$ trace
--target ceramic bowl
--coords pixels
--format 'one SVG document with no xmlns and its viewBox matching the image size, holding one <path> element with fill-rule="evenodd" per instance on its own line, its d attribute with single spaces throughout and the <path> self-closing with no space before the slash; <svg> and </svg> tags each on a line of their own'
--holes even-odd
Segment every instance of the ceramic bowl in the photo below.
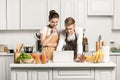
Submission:
<svg viewBox="0 0 120 80">
<path fill-rule="evenodd" d="M 34 58 L 30 58 L 32 59 L 26 59 L 22 60 L 22 62 L 27 64 L 34 63 Z"/>
</svg>

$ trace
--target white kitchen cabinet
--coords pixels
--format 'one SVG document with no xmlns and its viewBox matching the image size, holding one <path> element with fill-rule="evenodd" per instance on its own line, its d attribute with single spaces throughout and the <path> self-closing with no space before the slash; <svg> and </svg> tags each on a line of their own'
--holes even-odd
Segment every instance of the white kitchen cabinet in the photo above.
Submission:
<svg viewBox="0 0 120 80">
<path fill-rule="evenodd" d="M 64 22 L 67 17 L 73 17 L 74 19 L 75 15 L 74 12 L 75 12 L 74 8 L 75 10 L 75 3 L 74 5 L 75 0 L 61 0 L 61 28 L 64 29 L 65 27 L 64 26 Z"/>
<path fill-rule="evenodd" d="M 59 15 L 59 19 L 58 28 L 59 30 L 60 26 L 61 20 L 60 22 L 61 14 L 60 13 L 61 9 L 60 11 L 61 7 L 60 8 L 61 3 L 60 5 L 61 0 L 48 0 L 48 6 L 47 17 L 47 21 L 49 21 L 49 11 L 51 10 L 55 10 Z M 49 24 L 49 23 L 48 22 L 48 24 Z"/>
<path fill-rule="evenodd" d="M 12 75 L 11 80 L 52 80 L 52 70 L 46 69 L 39 69 L 35 68 L 31 70 L 29 69 L 24 69 L 26 68 L 22 69 L 13 71 L 12 70 L 11 77 Z"/>
<path fill-rule="evenodd" d="M 6 28 L 6 0 L 0 0 L 0 30 L 5 30 Z"/>
<path fill-rule="evenodd" d="M 15 62 L 12 60 L 14 59 L 13 55 L 0 55 L 0 80 L 10 80 L 11 79 L 10 70 L 10 63 L 11 63 Z"/>
<path fill-rule="evenodd" d="M 57 68 L 53 70 L 53 80 L 94 80 L 94 68 Z"/>
<path fill-rule="evenodd" d="M 118 56 L 117 57 L 117 80 L 120 80 L 120 55 Z"/>
<path fill-rule="evenodd" d="M 30 73 L 26 71 L 28 70 L 23 70 L 25 71 L 21 70 L 17 70 L 17 71 L 14 72 L 14 70 L 11 74 L 11 80 L 31 80 L 30 77 L 30 75 L 27 75 Z"/>
<path fill-rule="evenodd" d="M 19 16 L 20 18 L 20 0 L 0 0 L 0 30 L 13 30 L 20 29 L 20 25 L 19 22 L 20 24 L 19 20 L 20 22 Z"/>
<path fill-rule="evenodd" d="M 120 55 L 111 55 L 110 57 L 111 61 L 112 61 L 117 64 L 116 69 L 116 80 L 120 80 L 120 75 L 119 77 L 120 73 Z M 113 54 L 115 54 L 114 52 Z M 119 52 L 118 54 L 120 54 Z"/>
<path fill-rule="evenodd" d="M 47 1 L 48 0 L 21 0 L 21 29 L 39 29 L 45 26 L 46 24 L 47 19 L 46 21 L 47 17 L 46 19 L 47 11 L 47 3 L 46 5 Z"/>
<path fill-rule="evenodd" d="M 6 80 L 10 80 L 11 78 L 10 72 L 11 74 L 10 70 L 11 72 L 10 68 L 10 64 L 14 62 L 14 57 L 12 56 L 5 56 L 5 68 L 6 72 L 5 70 L 6 74 L 5 77 L 6 75 Z"/>
<path fill-rule="evenodd" d="M 86 24 L 87 16 L 87 0 L 0 0 L 0 30 L 29 30 L 40 29 L 48 24 L 49 24 L 49 11 L 52 10 L 56 10 L 60 16 L 59 20 L 58 29 L 60 28 L 64 28 L 64 22 L 67 17 L 73 17 L 76 21 L 76 25 L 81 27 L 85 28 Z"/>
<path fill-rule="evenodd" d="M 31 78 L 32 77 L 31 79 L 34 80 L 52 80 L 52 70 L 46 69 L 38 69 L 36 73 L 36 70 L 34 70 L 31 72 L 32 74 Z"/>
<path fill-rule="evenodd" d="M 113 7 L 114 1 L 112 0 L 88 0 L 88 15 L 90 16 L 91 15 L 95 16 L 98 15 L 96 16 L 100 15 L 111 16 L 113 15 L 113 11 L 114 5 Z"/>
<path fill-rule="evenodd" d="M 64 29 L 64 22 L 67 17 L 73 17 L 74 18 L 76 22 L 76 26 L 77 26 L 81 27 L 86 28 L 86 24 L 85 26 L 87 18 L 87 0 L 61 0 L 61 28 Z"/>
<path fill-rule="evenodd" d="M 0 80 L 6 80 L 5 71 L 5 57 L 0 56 Z"/>
<path fill-rule="evenodd" d="M 114 68 L 103 68 L 105 69 L 101 68 L 95 68 L 95 80 L 115 80 L 115 72 Z"/>
<path fill-rule="evenodd" d="M 86 28 L 87 18 L 87 0 L 74 0 L 75 2 L 75 15 L 76 25 L 79 27 L 81 27 L 85 29 Z"/>
<path fill-rule="evenodd" d="M 7 30 L 19 30 L 20 28 L 20 0 L 7 0 Z"/>
<path fill-rule="evenodd" d="M 20 79 L 25 80 L 115 80 L 115 70 L 116 64 L 112 63 L 113 62 L 109 63 L 50 63 L 52 62 L 45 64 L 10 64 L 11 70 L 11 80 L 21 80 L 18 78 L 23 77 Z"/>
<path fill-rule="evenodd" d="M 113 29 L 120 29 L 120 21 L 119 23 L 120 19 L 120 0 L 114 0 L 114 21 L 113 19 L 114 24 L 112 28 Z"/>
</svg>

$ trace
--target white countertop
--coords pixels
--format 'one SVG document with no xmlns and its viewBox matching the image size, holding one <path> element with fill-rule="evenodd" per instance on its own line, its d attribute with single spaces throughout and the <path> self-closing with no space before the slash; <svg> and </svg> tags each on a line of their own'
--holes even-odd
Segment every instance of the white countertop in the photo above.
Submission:
<svg viewBox="0 0 120 80">
<path fill-rule="evenodd" d="M 10 67 L 13 68 L 31 68 L 36 67 L 34 68 L 40 67 L 44 67 L 42 68 L 49 67 L 116 67 L 116 64 L 112 62 L 106 63 L 86 63 L 88 62 L 82 63 L 75 63 L 77 62 L 69 63 L 56 63 L 48 62 L 50 63 L 42 64 L 13 64 L 15 63 L 10 64 Z"/>
<path fill-rule="evenodd" d="M 0 57 L 2 55 L 3 56 L 7 56 L 5 55 L 10 56 L 15 54 L 13 53 L 12 53 L 0 52 Z"/>
<path fill-rule="evenodd" d="M 120 53 L 114 53 L 110 52 L 110 55 L 116 55 L 120 56 Z"/>
<path fill-rule="evenodd" d="M 10 56 L 15 54 L 13 53 L 12 53 L 0 52 L 0 56 L 3 55 L 1 56 L 5 55 L 3 56 L 7 55 L 8 56 L 9 54 Z M 120 53 L 114 53 L 110 52 L 110 55 L 118 55 L 119 57 Z"/>
</svg>

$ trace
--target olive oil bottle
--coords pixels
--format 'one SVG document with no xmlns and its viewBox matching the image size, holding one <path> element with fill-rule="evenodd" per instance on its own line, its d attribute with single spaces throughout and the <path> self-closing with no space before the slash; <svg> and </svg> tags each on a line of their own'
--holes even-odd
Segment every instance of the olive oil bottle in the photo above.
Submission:
<svg viewBox="0 0 120 80">
<path fill-rule="evenodd" d="M 89 51 L 88 46 L 88 40 L 86 36 L 85 35 L 85 31 L 84 29 L 83 36 L 82 44 L 83 46 L 83 52 L 88 52 Z"/>
</svg>

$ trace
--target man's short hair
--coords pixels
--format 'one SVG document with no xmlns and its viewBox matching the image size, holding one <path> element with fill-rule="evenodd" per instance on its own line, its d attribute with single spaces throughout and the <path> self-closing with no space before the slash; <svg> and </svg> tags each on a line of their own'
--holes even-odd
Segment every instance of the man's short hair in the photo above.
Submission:
<svg viewBox="0 0 120 80">
<path fill-rule="evenodd" d="M 69 18 L 66 18 L 64 24 L 65 22 L 65 26 L 69 26 L 73 24 L 75 24 L 75 20 L 71 17 L 67 17 Z"/>
</svg>

